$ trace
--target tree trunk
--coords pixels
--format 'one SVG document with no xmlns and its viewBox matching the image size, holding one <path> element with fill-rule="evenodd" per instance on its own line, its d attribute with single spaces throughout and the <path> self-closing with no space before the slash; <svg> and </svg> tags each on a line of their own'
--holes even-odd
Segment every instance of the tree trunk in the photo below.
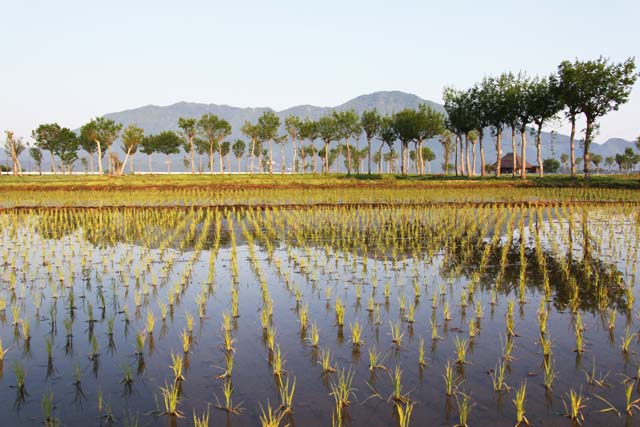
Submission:
<svg viewBox="0 0 640 427">
<path fill-rule="evenodd" d="M 526 126 L 523 126 L 520 131 L 521 135 L 522 144 L 521 149 L 521 177 L 522 179 L 526 179 L 526 143 Z"/>
<path fill-rule="evenodd" d="M 502 128 L 498 127 L 497 129 L 496 127 L 496 153 L 497 157 L 496 166 L 496 177 L 500 177 L 501 175 L 501 160 L 502 154 L 501 150 L 502 138 Z"/>
<path fill-rule="evenodd" d="M 55 159 L 54 155 L 53 150 L 49 150 L 50 152 L 52 163 L 53 170 L 54 174 L 57 174 L 57 171 Z"/>
<path fill-rule="evenodd" d="M 129 158 L 131 150 L 131 147 L 128 149 L 123 162 L 120 169 L 119 174 L 119 175 L 123 175 L 125 167 Z"/>
<path fill-rule="evenodd" d="M 329 144 L 326 140 L 324 145 L 325 149 L 325 175 L 328 175 L 329 171 L 329 163 L 328 158 L 329 150 L 328 146 Z"/>
<path fill-rule="evenodd" d="M 571 177 L 576 177 L 577 169 L 575 159 L 575 136 L 576 118 L 574 113 L 570 117 L 571 126 L 570 139 L 570 151 L 571 173 Z"/>
<path fill-rule="evenodd" d="M 371 138 L 369 137 L 367 138 L 368 150 L 368 174 L 371 175 Z"/>
<path fill-rule="evenodd" d="M 254 156 L 255 142 L 255 138 L 252 137 L 251 149 L 251 153 L 250 155 L 251 159 L 250 172 L 252 175 L 254 172 Z"/>
<path fill-rule="evenodd" d="M 539 177 L 543 177 L 544 175 L 543 164 L 541 146 L 541 138 L 542 126 L 542 122 L 538 123 L 538 128 L 536 137 L 537 159 L 539 167 Z"/>
<path fill-rule="evenodd" d="M 220 150 L 218 153 L 219 155 L 219 174 L 224 174 L 223 156 Z M 220 148 L 221 151 L 221 148 L 220 144 L 219 143 L 218 145 Z"/>
<path fill-rule="evenodd" d="M 281 174 L 284 174 L 285 170 L 285 163 L 284 146 L 284 142 L 282 142 L 280 143 L 281 149 Z M 295 157 L 295 151 L 293 156 Z"/>
<path fill-rule="evenodd" d="M 454 154 L 455 160 L 455 176 L 458 176 L 459 174 L 459 137 L 457 134 L 455 137 L 455 156 Z"/>
<path fill-rule="evenodd" d="M 471 176 L 471 168 L 469 154 L 469 142 L 467 134 L 465 134 L 464 141 L 465 139 L 464 150 L 464 160 L 466 163 L 466 174 L 468 177 Z"/>
<path fill-rule="evenodd" d="M 448 147 L 445 146 L 444 149 L 444 164 L 445 162 L 444 169 L 444 174 L 448 176 L 448 172 L 449 168 L 448 169 L 449 163 L 449 154 Z"/>
<path fill-rule="evenodd" d="M 96 139 L 95 141 L 97 145 L 98 157 L 99 174 L 102 175 L 103 175 L 102 156 L 101 144 L 99 140 Z M 56 171 L 55 162 L 54 163 L 54 172 Z"/>
<path fill-rule="evenodd" d="M 190 134 L 189 139 L 190 150 L 191 162 L 191 168 L 192 174 L 195 174 L 195 153 L 193 141 L 194 136 Z"/>
<path fill-rule="evenodd" d="M 589 150 L 593 133 L 593 126 L 594 120 L 587 115 L 586 125 L 583 158 L 585 179 L 590 178 L 590 155 Z"/>
<path fill-rule="evenodd" d="M 211 144 L 209 148 L 209 160 L 210 174 L 213 174 L 213 161 L 214 163 L 213 154 L 213 145 Z"/>
<path fill-rule="evenodd" d="M 292 158 L 292 171 L 294 174 L 297 173 L 296 161 L 297 157 L 297 152 L 296 139 L 294 138 L 292 138 L 292 149 L 293 153 Z"/>
<path fill-rule="evenodd" d="M 512 157 L 513 163 L 512 174 L 512 178 L 516 177 L 517 162 L 516 147 L 516 140 L 515 127 L 513 126 L 511 127 L 512 149 Z"/>
<path fill-rule="evenodd" d="M 472 141 L 471 140 L 472 144 L 471 153 L 472 158 L 472 162 L 471 175 L 474 176 L 476 175 L 475 169 L 476 165 L 476 149 L 475 151 L 476 143 Z"/>
<path fill-rule="evenodd" d="M 272 139 L 269 139 L 269 174 L 273 174 L 273 168 L 272 170 L 273 162 L 273 154 L 272 143 Z"/>
<path fill-rule="evenodd" d="M 167 161 L 166 159 L 167 167 L 167 171 L 169 175 L 171 172 L 170 166 L 171 162 L 170 157 L 171 156 L 167 155 Z"/>
<path fill-rule="evenodd" d="M 149 167 L 149 172 L 152 173 L 152 167 L 151 156 L 149 153 L 148 157 Z"/>
<path fill-rule="evenodd" d="M 402 141 L 401 148 L 401 155 L 402 159 L 401 164 L 401 174 L 403 175 L 407 175 L 406 155 L 407 147 L 406 143 Z"/>
<path fill-rule="evenodd" d="M 481 177 L 485 177 L 486 175 L 486 168 L 485 155 L 483 143 L 483 131 L 481 128 L 479 135 L 480 161 L 481 159 Z"/>
</svg>

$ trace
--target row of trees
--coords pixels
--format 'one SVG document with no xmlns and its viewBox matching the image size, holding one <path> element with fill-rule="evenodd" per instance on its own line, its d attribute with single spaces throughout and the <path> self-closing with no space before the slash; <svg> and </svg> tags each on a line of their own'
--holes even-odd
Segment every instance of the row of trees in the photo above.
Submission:
<svg viewBox="0 0 640 427">
<path fill-rule="evenodd" d="M 443 95 L 447 116 L 425 105 L 382 116 L 374 109 L 358 115 L 354 110 L 336 111 L 314 120 L 289 115 L 283 121 L 272 111 L 265 112 L 255 123 L 245 122 L 240 130 L 250 141 L 248 145 L 240 138 L 233 143 L 225 140 L 233 133 L 230 123 L 213 114 L 206 114 L 199 118 L 179 118 L 177 125 L 179 132 L 168 131 L 146 136 L 142 128 L 132 125 L 123 130 L 122 125 L 102 117 L 94 119 L 83 126 L 78 134 L 55 123 L 41 125 L 31 133 L 36 145 L 30 148 L 31 156 L 40 168 L 43 150 L 50 153 L 53 171 L 57 173 L 56 156 L 63 171 L 70 171 L 81 149 L 87 152 L 92 173 L 94 156 L 98 155 L 98 173 L 103 174 L 103 158 L 106 152 L 108 174 L 122 174 L 131 157 L 138 151 L 150 156 L 154 153 L 172 154 L 180 152 L 181 146 L 188 154 L 188 164 L 192 173 L 196 173 L 195 153 L 208 156 L 209 172 L 214 173 L 214 156 L 218 155 L 220 173 L 224 170 L 223 159 L 233 153 L 239 162 L 248 149 L 251 174 L 258 167 L 273 174 L 273 144 L 281 144 L 281 172 L 286 171 L 284 142 L 291 142 L 291 171 L 298 172 L 300 161 L 305 172 L 306 160 L 310 157 L 316 172 L 316 159 L 322 159 L 324 173 L 328 174 L 332 165 L 339 159 L 343 160 L 348 174 L 359 170 L 363 161 L 371 174 L 372 155 L 379 171 L 381 160 L 391 161 L 395 159 L 394 143 L 400 142 L 401 174 L 408 174 L 410 159 L 417 174 L 425 174 L 425 167 L 434 157 L 432 151 L 423 144 L 438 137 L 444 151 L 444 171 L 448 175 L 451 155 L 455 157 L 454 167 L 456 175 L 475 175 L 476 143 L 479 147 L 482 177 L 488 173 L 484 149 L 485 132 L 488 128 L 495 140 L 497 154 L 495 172 L 500 177 L 503 132 L 510 127 L 512 151 L 516 154 L 516 134 L 520 134 L 522 164 L 526 164 L 527 130 L 533 128 L 541 177 L 545 171 L 542 153 L 542 133 L 543 127 L 563 113 L 571 123 L 570 148 L 571 173 L 576 176 L 578 163 L 575 154 L 576 121 L 579 115 L 584 115 L 586 126 L 583 147 L 584 175 L 590 175 L 590 149 L 598 119 L 627 101 L 637 76 L 633 57 L 621 63 L 612 63 L 602 57 L 591 61 L 562 61 L 556 74 L 544 77 L 530 77 L 524 74 L 504 73 L 497 77 L 487 77 L 467 90 L 445 89 Z M 6 148 L 12 159 L 14 175 L 20 173 L 19 155 L 26 147 L 22 140 L 7 132 Z M 112 146 L 119 138 L 125 155 L 122 162 L 112 150 Z M 364 135 L 368 146 L 362 151 L 356 142 Z M 374 154 L 372 146 L 374 139 L 380 142 Z M 381 152 L 386 145 L 388 152 L 385 159 Z M 522 167 L 520 173 L 526 179 L 526 168 Z M 319 149 L 314 145 L 318 140 L 322 143 Z"/>
<path fill-rule="evenodd" d="M 527 129 L 531 127 L 535 129 L 535 139 L 540 176 L 545 172 L 542 156 L 542 135 L 543 127 L 563 114 L 571 123 L 570 146 L 571 174 L 575 176 L 577 172 L 575 150 L 576 121 L 581 114 L 586 122 L 583 149 L 583 161 L 585 177 L 590 175 L 590 148 L 597 126 L 597 120 L 627 102 L 633 85 L 637 78 L 634 59 L 630 58 L 621 63 L 612 63 L 601 57 L 597 60 L 583 61 L 562 61 L 556 73 L 545 77 L 530 77 L 525 74 L 504 73 L 497 77 L 487 77 L 467 90 L 456 90 L 452 88 L 445 88 L 443 96 L 448 117 L 448 129 L 455 134 L 456 172 L 470 175 L 468 148 L 470 141 L 473 147 L 479 141 L 481 161 L 481 174 L 485 176 L 486 168 L 484 157 L 483 137 L 485 129 L 489 128 L 495 138 L 497 156 L 496 175 L 500 175 L 501 150 L 503 130 L 511 128 L 511 142 L 513 153 L 516 153 L 516 131 L 521 135 L 521 162 L 526 165 Z M 521 177 L 526 178 L 526 168 L 520 167 Z"/>
</svg>

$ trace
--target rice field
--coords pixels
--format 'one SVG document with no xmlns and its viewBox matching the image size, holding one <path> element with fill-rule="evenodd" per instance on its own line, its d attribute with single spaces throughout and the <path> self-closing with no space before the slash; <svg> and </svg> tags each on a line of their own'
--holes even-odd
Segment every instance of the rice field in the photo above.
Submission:
<svg viewBox="0 0 640 427">
<path fill-rule="evenodd" d="M 640 347 L 637 276 L 640 234 L 637 190 L 595 188 L 463 188 L 373 187 L 340 189 L 259 187 L 230 189 L 108 190 L 4 191 L 0 216 L 0 410 L 4 425 L 245 426 L 413 426 L 638 425 L 640 418 Z"/>
</svg>

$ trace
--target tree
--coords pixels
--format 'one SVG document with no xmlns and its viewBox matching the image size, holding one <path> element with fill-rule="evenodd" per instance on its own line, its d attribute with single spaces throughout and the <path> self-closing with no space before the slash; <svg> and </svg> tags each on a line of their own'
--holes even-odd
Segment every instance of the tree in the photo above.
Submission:
<svg viewBox="0 0 640 427">
<path fill-rule="evenodd" d="M 197 120 L 193 118 L 186 118 L 180 117 L 178 120 L 178 126 L 182 131 L 184 135 L 188 142 L 190 157 L 191 168 L 192 174 L 195 174 L 195 154 L 194 139 L 197 133 Z M 125 162 L 126 164 L 126 157 Z"/>
<path fill-rule="evenodd" d="M 21 166 L 19 160 L 19 156 L 22 151 L 26 148 L 21 138 L 16 138 L 13 131 L 5 131 L 6 136 L 5 145 L 5 150 L 7 154 L 11 156 L 12 162 L 12 172 L 14 176 L 20 175 L 22 171 Z"/>
<path fill-rule="evenodd" d="M 227 169 L 230 171 L 231 168 L 230 163 L 230 158 L 227 156 L 230 154 L 231 150 L 231 145 L 230 141 L 225 141 L 220 144 L 220 159 L 221 173 L 223 169 L 222 167 L 223 165 L 223 159 L 226 158 L 228 159 L 227 165 Z"/>
<path fill-rule="evenodd" d="M 380 131 L 378 136 L 381 141 L 381 144 L 378 150 L 379 155 L 381 159 L 386 161 L 382 153 L 383 146 L 387 144 L 389 151 L 394 151 L 393 146 L 395 142 L 398 138 L 394 126 L 394 120 L 392 116 L 383 116 Z"/>
<path fill-rule="evenodd" d="M 316 160 L 316 148 L 314 142 L 318 137 L 317 123 L 314 121 L 307 118 L 300 124 L 299 133 L 299 138 L 309 140 L 310 144 L 304 150 L 306 154 L 312 156 L 313 166 L 313 173 L 316 174 L 317 173 Z M 305 160 L 303 157 L 303 174 L 305 171 Z"/>
<path fill-rule="evenodd" d="M 443 166 L 444 174 L 448 176 L 449 170 L 449 161 L 450 155 L 454 148 L 453 145 L 453 140 L 454 136 L 452 132 L 445 129 L 441 134 L 439 141 L 443 148 L 444 161 Z"/>
<path fill-rule="evenodd" d="M 466 133 L 465 138 L 471 142 L 472 146 L 471 152 L 472 158 L 470 166 L 472 166 L 468 170 L 471 177 L 476 175 L 475 169 L 476 165 L 476 161 L 475 146 L 479 139 L 479 134 L 478 130 L 474 129 Z"/>
<path fill-rule="evenodd" d="M 292 115 L 285 118 L 285 129 L 292 143 L 292 170 L 295 174 L 297 172 L 296 167 L 296 163 L 297 149 L 296 142 L 300 136 L 300 132 L 302 124 L 302 120 L 298 117 Z M 285 169 L 284 157 L 283 155 L 282 170 L 283 174 Z"/>
<path fill-rule="evenodd" d="M 445 130 L 445 120 L 443 114 L 434 110 L 433 108 L 424 104 L 420 104 L 417 111 L 415 113 L 415 119 L 414 140 L 417 152 L 422 152 L 422 145 L 424 141 L 434 138 Z M 424 157 L 418 157 L 418 171 L 420 174 L 424 174 Z"/>
<path fill-rule="evenodd" d="M 560 162 L 557 160 L 553 158 L 543 159 L 543 162 L 544 168 L 547 172 L 552 173 L 556 173 L 559 171 L 560 167 Z"/>
<path fill-rule="evenodd" d="M 498 178 L 501 174 L 502 144 L 502 136 L 508 114 L 507 113 L 508 107 L 506 94 L 508 89 L 512 84 L 513 76 L 511 73 L 502 73 L 498 78 L 488 77 L 481 82 L 479 91 L 480 103 L 485 118 L 488 125 L 492 127 L 493 133 L 496 138 L 496 166 L 495 173 Z"/>
<path fill-rule="evenodd" d="M 381 172 L 381 165 L 382 157 L 380 152 L 378 151 L 376 151 L 373 155 L 372 161 L 376 164 L 376 173 L 380 174 Z"/>
<path fill-rule="evenodd" d="M 209 160 L 210 173 L 213 174 L 213 158 L 215 152 L 219 151 L 222 140 L 231 134 L 231 125 L 226 121 L 213 114 L 209 113 L 202 116 L 198 122 L 198 129 L 203 139 L 207 141 L 207 145 Z M 220 173 L 222 173 L 222 156 L 220 156 Z"/>
<path fill-rule="evenodd" d="M 40 148 L 36 147 L 30 147 L 29 150 L 29 154 L 30 156 L 34 161 L 37 167 L 40 175 L 42 174 L 42 152 Z"/>
<path fill-rule="evenodd" d="M 113 120 L 102 117 L 97 117 L 81 127 L 81 136 L 85 139 L 92 141 L 96 144 L 98 154 L 99 168 L 100 175 L 103 175 L 102 160 L 102 151 L 103 147 L 107 147 L 107 152 L 110 153 L 111 144 L 117 139 L 122 128 L 122 124 L 116 124 Z M 111 172 L 111 159 L 109 159 L 109 164 L 108 171 Z"/>
<path fill-rule="evenodd" d="M 596 169 L 596 173 L 598 174 L 600 170 L 600 164 L 601 164 L 603 159 L 601 155 L 597 154 L 593 154 L 592 156 L 591 154 L 591 160 L 593 164 L 594 164 Z"/>
<path fill-rule="evenodd" d="M 167 170 L 170 174 L 170 154 L 179 154 L 182 143 L 182 140 L 178 134 L 173 131 L 164 131 L 159 134 L 151 136 L 151 146 L 153 147 L 153 151 L 167 155 Z"/>
<path fill-rule="evenodd" d="M 539 79 L 534 79 L 530 84 L 528 93 L 527 106 L 531 119 L 536 126 L 536 138 L 537 160 L 539 167 L 539 176 L 543 178 L 545 165 L 542 159 L 542 129 L 545 123 L 554 117 L 562 108 L 562 102 L 559 93 L 559 85 L 556 76 L 552 76 Z"/>
<path fill-rule="evenodd" d="M 54 155 L 54 151 L 57 138 L 61 128 L 57 123 L 53 123 L 49 124 L 42 124 L 32 131 L 32 137 L 36 142 L 37 147 L 42 150 L 49 151 L 51 158 L 52 165 L 54 173 L 57 173 L 56 162 Z"/>
<path fill-rule="evenodd" d="M 90 170 L 93 175 L 94 172 L 94 155 L 97 151 L 97 147 L 94 141 L 88 139 L 86 134 L 79 133 L 81 134 L 78 137 L 79 147 L 81 148 L 89 154 L 89 160 Z"/>
<path fill-rule="evenodd" d="M 464 165 L 469 163 L 468 156 L 468 139 L 464 149 L 465 155 L 458 155 L 462 153 L 462 139 L 464 135 L 466 140 L 467 133 L 475 128 L 470 117 L 470 111 L 469 104 L 467 100 L 467 94 L 452 88 L 446 87 L 443 92 L 444 107 L 448 115 L 446 127 L 455 134 L 455 153 L 456 177 L 459 171 L 463 175 L 470 169 Z"/>
<path fill-rule="evenodd" d="M 254 170 L 254 159 L 256 151 L 256 144 L 260 135 L 260 129 L 258 125 L 253 125 L 250 121 L 245 121 L 241 129 L 241 131 L 245 136 L 251 140 L 250 159 L 250 173 L 253 174 Z"/>
<path fill-rule="evenodd" d="M 347 169 L 347 174 L 351 175 L 351 149 L 350 142 L 351 138 L 358 138 L 362 132 L 362 129 L 360 125 L 360 119 L 354 109 L 340 112 L 333 111 L 333 116 L 336 122 L 338 134 L 340 139 L 344 139 L 347 151 L 347 157 L 346 161 Z"/>
<path fill-rule="evenodd" d="M 65 169 L 70 173 L 74 162 L 79 158 L 77 153 L 80 143 L 76 134 L 68 128 L 61 128 L 57 136 L 55 146 L 54 152 L 60 159 L 62 164 L 63 174 Z"/>
<path fill-rule="evenodd" d="M 612 167 L 615 162 L 615 158 L 613 156 L 609 156 L 607 157 L 606 157 L 604 162 L 608 169 L 608 173 L 611 173 L 612 171 Z"/>
<path fill-rule="evenodd" d="M 269 163 L 268 168 L 271 175 L 273 172 L 273 149 L 272 144 L 277 137 L 278 129 L 280 125 L 280 118 L 272 111 L 265 111 L 258 120 L 259 134 L 263 141 L 268 141 L 269 145 Z"/>
<path fill-rule="evenodd" d="M 232 147 L 232 149 L 233 153 L 237 160 L 238 172 L 240 172 L 240 161 L 242 157 L 244 154 L 246 147 L 246 145 L 244 141 L 240 139 L 236 139 Z"/>
<path fill-rule="evenodd" d="M 636 154 L 631 147 L 627 147 L 623 153 L 616 154 L 615 160 L 619 167 L 620 171 L 630 172 L 637 163 L 640 162 L 640 155 Z"/>
<path fill-rule="evenodd" d="M 421 158 L 422 162 L 426 161 L 428 166 L 428 171 L 429 175 L 431 173 L 430 168 L 430 162 L 434 160 L 435 160 L 436 157 L 433 151 L 428 147 L 422 147 L 420 151 L 421 155 Z"/>
<path fill-rule="evenodd" d="M 144 130 L 134 125 L 130 125 L 123 131 L 122 140 L 123 143 L 122 148 L 126 154 L 119 172 L 119 176 L 123 174 L 126 164 L 128 160 L 131 155 L 135 154 L 144 137 Z M 193 165 L 193 156 L 192 158 L 192 167 Z M 193 148 L 192 144 L 191 146 L 192 150 Z"/>
<path fill-rule="evenodd" d="M 563 168 L 566 172 L 566 165 L 569 159 L 569 155 L 565 153 L 562 153 L 560 157 L 560 160 L 563 166 Z"/>
<path fill-rule="evenodd" d="M 398 140 L 401 142 L 401 171 L 402 175 L 407 175 L 407 150 L 409 142 L 414 140 L 417 138 L 416 121 L 417 116 L 415 110 L 409 109 L 405 109 L 393 115 L 393 127 Z"/>
<path fill-rule="evenodd" d="M 619 106 L 627 102 L 632 88 L 638 76 L 635 71 L 636 67 L 633 57 L 621 63 L 610 63 L 608 59 L 601 57 L 596 60 L 581 61 L 576 60 L 572 63 L 564 60 L 559 67 L 561 85 L 569 94 L 574 111 L 584 114 L 586 121 L 583 156 L 584 169 L 585 177 L 589 178 L 590 168 L 589 149 L 593 139 L 594 130 L 598 119 L 609 112 L 618 110 Z"/>
<path fill-rule="evenodd" d="M 521 161 L 520 174 L 522 179 L 526 179 L 526 147 L 527 143 L 526 134 L 526 127 L 532 122 L 533 118 L 532 112 L 530 108 L 531 89 L 532 81 L 525 74 L 521 73 L 517 76 L 513 89 L 511 101 L 512 101 L 511 107 L 514 109 L 513 113 L 516 120 L 513 124 L 517 124 L 521 139 Z M 516 165 L 516 154 L 514 149 L 514 169 Z"/>
<path fill-rule="evenodd" d="M 361 116 L 360 121 L 360 125 L 366 136 L 368 149 L 368 174 L 371 175 L 371 143 L 373 139 L 379 134 L 382 124 L 382 118 L 379 114 L 375 108 L 372 110 L 364 111 Z"/>
<path fill-rule="evenodd" d="M 336 121 L 334 117 L 326 115 L 320 118 L 316 123 L 316 129 L 317 135 L 324 143 L 324 149 L 323 153 L 324 159 L 324 172 L 326 176 L 329 172 L 329 147 L 330 143 L 340 137 L 340 135 Z"/>
</svg>

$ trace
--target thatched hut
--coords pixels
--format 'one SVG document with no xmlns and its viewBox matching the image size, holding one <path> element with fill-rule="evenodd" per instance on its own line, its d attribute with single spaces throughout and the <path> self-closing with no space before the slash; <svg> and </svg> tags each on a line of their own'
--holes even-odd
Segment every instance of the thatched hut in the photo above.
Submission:
<svg viewBox="0 0 640 427">
<path fill-rule="evenodd" d="M 509 174 L 513 173 L 514 169 L 514 153 L 508 153 L 502 157 L 500 164 L 501 174 Z M 533 165 L 526 161 L 525 167 L 527 173 L 539 173 L 539 165 Z M 515 173 L 520 174 L 522 166 L 522 161 L 521 156 L 515 155 Z M 493 171 L 497 168 L 497 162 L 490 166 Z"/>
</svg>

